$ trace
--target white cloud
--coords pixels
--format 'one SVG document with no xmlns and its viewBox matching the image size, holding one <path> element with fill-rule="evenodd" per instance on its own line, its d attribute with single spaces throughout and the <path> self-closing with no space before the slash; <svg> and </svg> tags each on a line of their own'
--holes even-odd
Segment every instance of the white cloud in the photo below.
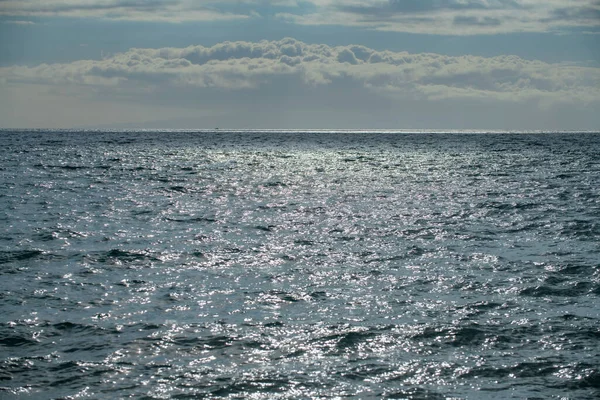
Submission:
<svg viewBox="0 0 600 400">
<path fill-rule="evenodd" d="M 320 5 L 318 12 L 302 15 L 290 13 L 280 13 L 279 17 L 288 21 L 306 25 L 341 25 L 361 27 L 379 30 L 432 34 L 455 35 L 490 34 L 513 32 L 544 32 L 561 30 L 565 28 L 582 27 L 600 27 L 600 3 L 595 0 L 414 0 L 345 0 L 341 1 L 331 0 L 317 1 Z"/>
<path fill-rule="evenodd" d="M 136 90 L 141 87 L 146 91 L 159 86 L 206 88 L 210 87 L 231 90 L 254 88 L 269 84 L 273 79 L 281 78 L 309 85 L 324 85 L 336 80 L 350 80 L 357 85 L 376 91 L 389 93 L 395 90 L 421 96 L 428 96 L 434 88 L 443 88 L 447 96 L 465 97 L 465 89 L 474 96 L 485 96 L 499 98 L 524 98 L 563 96 L 568 93 L 579 98 L 593 100 L 600 96 L 600 69 L 529 61 L 513 56 L 490 57 L 464 56 L 457 57 L 434 54 L 411 54 L 404 52 L 378 51 L 357 45 L 333 47 L 321 44 L 308 44 L 288 38 L 280 41 L 242 42 L 224 42 L 211 47 L 195 46 L 183 48 L 135 49 L 100 60 L 85 60 L 64 64 L 43 64 L 36 67 L 9 67 L 0 69 L 2 76 L 10 82 L 33 83 L 64 86 L 68 85 L 125 90 Z"/>
<path fill-rule="evenodd" d="M 236 19 L 249 17 L 250 13 L 241 9 L 236 9 L 234 1 L 154 0 L 139 1 L 135 0 L 2 0 L 0 4 L 0 15 L 15 17 L 59 17 L 82 18 L 99 18 L 116 20 L 158 21 L 171 22 L 198 21 L 212 21 L 220 19 Z M 225 9 L 223 5 L 234 5 Z"/>
<path fill-rule="evenodd" d="M 22 25 L 34 25 L 36 24 L 32 21 L 22 20 L 8 20 L 1 22 L 7 24 Z"/>
<path fill-rule="evenodd" d="M 288 0 L 277 1 L 255 0 L 150 0 L 143 1 L 131 0 L 2 0 L 0 4 L 0 15 L 16 18 L 45 17 L 99 18 L 117 20 L 136 20 L 173 22 L 222 20 L 259 17 L 275 13 L 278 18 L 294 23 L 308 25 L 341 25 L 381 30 L 417 33 L 458 35 L 489 34 L 512 32 L 540 32 L 557 31 L 575 27 L 596 29 L 600 27 L 600 3 L 596 0 L 323 0 L 302 1 Z"/>
<path fill-rule="evenodd" d="M 83 60 L 65 64 L 44 64 L 33 67 L 17 66 L 0 68 L 0 79 L 5 87 L 14 91 L 21 87 L 36 88 L 41 93 L 79 99 L 81 103 L 102 101 L 113 103 L 174 107 L 180 110 L 213 107 L 225 107 L 236 113 L 276 107 L 288 113 L 327 108 L 361 113 L 376 106 L 379 117 L 394 115 L 392 111 L 383 112 L 381 107 L 392 104 L 426 108 L 449 102 L 459 104 L 490 104 L 505 107 L 523 107 L 543 112 L 565 105 L 575 108 L 597 106 L 600 102 L 600 68 L 554 64 L 525 60 L 514 56 L 486 57 L 466 56 L 456 57 L 433 54 L 411 54 L 404 52 L 378 51 L 362 46 L 344 46 L 334 47 L 322 44 L 308 44 L 288 38 L 280 41 L 242 42 L 226 42 L 211 47 L 195 46 L 182 48 L 134 49 L 99 60 Z"/>
</svg>

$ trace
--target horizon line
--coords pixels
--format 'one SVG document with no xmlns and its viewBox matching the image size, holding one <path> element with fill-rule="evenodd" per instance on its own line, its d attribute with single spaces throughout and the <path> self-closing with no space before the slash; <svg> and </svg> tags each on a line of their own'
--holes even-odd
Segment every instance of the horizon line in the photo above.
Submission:
<svg viewBox="0 0 600 400">
<path fill-rule="evenodd" d="M 182 132 L 213 133 L 217 132 L 228 133 L 240 133 L 249 132 L 253 133 L 264 132 L 272 133 L 276 132 L 287 133 L 386 133 L 600 133 L 600 129 L 596 130 L 586 129 L 560 130 L 544 129 L 460 129 L 451 128 L 445 129 L 435 128 L 431 129 L 425 128 L 320 128 L 222 128 L 218 127 L 214 128 L 75 128 L 4 128 L 0 127 L 0 132 L 14 131 L 17 132 L 40 132 L 44 131 L 55 132 L 104 132 L 108 133 L 112 132 L 116 133 L 155 132 Z"/>
</svg>

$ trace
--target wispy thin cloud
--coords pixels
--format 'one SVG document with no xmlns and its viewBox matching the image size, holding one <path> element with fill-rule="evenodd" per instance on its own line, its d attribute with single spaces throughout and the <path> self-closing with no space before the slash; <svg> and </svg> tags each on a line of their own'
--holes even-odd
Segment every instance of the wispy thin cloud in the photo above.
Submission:
<svg viewBox="0 0 600 400">
<path fill-rule="evenodd" d="M 0 15 L 16 18 L 43 17 L 96 18 L 115 20 L 179 22 L 192 21 L 206 21 L 274 17 L 290 23 L 306 25 L 337 25 L 389 31 L 450 35 L 491 34 L 513 32 L 545 32 L 577 27 L 595 29 L 600 28 L 600 3 L 596 0 L 375 0 L 311 0 L 301 1 L 291 0 L 273 1 L 251 0 L 205 0 L 201 1 L 183 0 L 150 0 L 146 1 L 128 0 L 5 0 L 0 2 Z"/>
<path fill-rule="evenodd" d="M 534 0 L 386 0 L 346 1 L 319 1 L 321 6 L 318 12 L 301 15 L 283 12 L 280 17 L 288 21 L 306 25 L 340 25 L 360 27 L 377 30 L 429 34 L 455 35 L 492 34 L 516 32 L 547 32 L 576 27 L 600 27 L 600 3 L 595 0 L 550 0 L 546 1 Z"/>
<path fill-rule="evenodd" d="M 2 21 L 2 23 L 6 24 L 21 25 L 25 25 L 23 26 L 30 25 L 35 25 L 36 23 L 32 21 L 22 20 L 4 20 L 6 21 Z"/>
<path fill-rule="evenodd" d="M 0 2 L 0 15 L 15 17 L 57 17 L 80 18 L 97 18 L 114 20 L 180 22 L 189 21 L 206 21 L 248 18 L 250 14 L 246 12 L 241 12 L 233 8 L 226 9 L 223 5 L 234 3 L 226 1 L 158 0 L 149 0 L 143 1 L 129 0 L 6 0 Z"/>
</svg>

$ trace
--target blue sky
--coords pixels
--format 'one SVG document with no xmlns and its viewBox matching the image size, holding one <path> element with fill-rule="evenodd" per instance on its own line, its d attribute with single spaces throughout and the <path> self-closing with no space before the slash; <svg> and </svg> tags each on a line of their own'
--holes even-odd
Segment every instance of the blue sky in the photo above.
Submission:
<svg viewBox="0 0 600 400">
<path fill-rule="evenodd" d="M 268 1 L 254 0 L 218 1 L 162 0 L 1 0 L 0 5 L 0 127 L 39 127 L 250 128 L 375 128 L 530 129 L 600 129 L 600 0 L 456 0 Z"/>
</svg>

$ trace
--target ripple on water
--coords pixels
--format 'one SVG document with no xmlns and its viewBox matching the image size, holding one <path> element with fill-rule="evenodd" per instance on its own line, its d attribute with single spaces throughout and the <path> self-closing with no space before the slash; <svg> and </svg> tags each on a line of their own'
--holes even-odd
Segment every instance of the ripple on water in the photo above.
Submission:
<svg viewBox="0 0 600 400">
<path fill-rule="evenodd" d="M 29 398 L 281 398 L 564 398 L 595 399 L 598 395 L 600 270 L 598 263 L 600 176 L 597 134 L 454 134 L 361 132 L 93 132 L 2 132 L 3 146 L 12 149 L 0 155 L 0 273 L 0 398 Z"/>
</svg>

